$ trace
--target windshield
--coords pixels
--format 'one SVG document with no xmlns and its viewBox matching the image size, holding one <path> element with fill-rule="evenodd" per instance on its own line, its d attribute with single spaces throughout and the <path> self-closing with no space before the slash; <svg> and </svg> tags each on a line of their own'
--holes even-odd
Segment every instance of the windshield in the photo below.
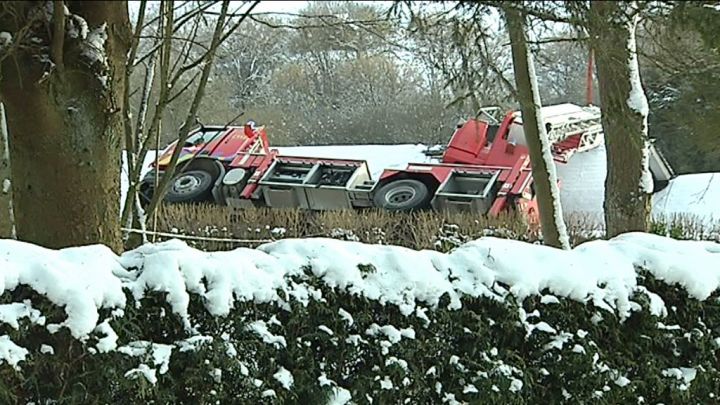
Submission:
<svg viewBox="0 0 720 405">
<path fill-rule="evenodd" d="M 211 141 L 217 136 L 225 132 L 225 130 L 207 130 L 203 131 L 201 130 L 190 136 L 185 142 L 184 147 L 191 147 L 209 143 Z"/>
</svg>

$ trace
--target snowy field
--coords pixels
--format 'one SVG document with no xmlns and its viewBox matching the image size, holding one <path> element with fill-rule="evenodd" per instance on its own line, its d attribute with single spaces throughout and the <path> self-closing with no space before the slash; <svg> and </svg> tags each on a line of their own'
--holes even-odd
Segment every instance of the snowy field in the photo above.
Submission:
<svg viewBox="0 0 720 405">
<path fill-rule="evenodd" d="M 564 214 L 583 213 L 602 219 L 603 205 L 604 183 L 606 171 L 606 160 L 604 144 L 592 150 L 575 154 L 567 164 L 556 163 L 559 177 L 561 181 L 561 197 Z M 716 221 L 720 219 L 720 174 L 710 173 L 680 175 L 671 181 L 669 186 L 655 195 L 653 199 L 653 213 L 661 216 L 690 215 L 704 221 Z M 373 178 L 377 178 L 384 168 L 403 168 L 409 163 L 431 162 L 430 158 L 424 155 L 425 145 L 419 144 L 402 144 L 398 145 L 347 145 L 329 146 L 277 147 L 282 155 L 327 158 L 367 160 Z M 121 183 L 122 196 L 126 195 L 127 181 L 124 174 Z M 154 159 L 154 155 L 148 154 L 145 167 Z"/>
</svg>

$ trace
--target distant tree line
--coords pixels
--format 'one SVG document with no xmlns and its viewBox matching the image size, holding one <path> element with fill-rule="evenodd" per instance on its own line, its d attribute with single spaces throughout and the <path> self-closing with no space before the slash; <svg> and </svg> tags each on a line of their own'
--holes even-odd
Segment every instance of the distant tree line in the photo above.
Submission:
<svg viewBox="0 0 720 405">
<path fill-rule="evenodd" d="M 204 123 L 225 124 L 244 112 L 237 122 L 251 119 L 268 126 L 273 145 L 306 145 L 372 143 L 446 143 L 457 120 L 474 115 L 481 106 L 497 105 L 506 109 L 519 108 L 501 75 L 513 79 L 509 40 L 496 15 L 482 16 L 480 29 L 467 27 L 478 20 L 475 14 L 444 19 L 440 12 L 418 10 L 411 16 L 390 13 L 379 4 L 344 2 L 311 2 L 296 15 L 258 15 L 245 23 L 221 45 L 198 116 Z M 720 86 L 720 57 L 711 19 L 680 4 L 671 19 L 646 18 L 639 22 L 637 35 L 641 75 L 650 105 L 649 132 L 677 172 L 720 171 L 720 144 L 716 129 L 720 123 L 720 96 L 709 90 Z M 551 29 L 531 27 L 547 40 L 531 43 L 543 104 L 586 103 L 586 74 L 589 53 L 587 39 L 566 23 Z M 163 144 L 171 141 L 185 118 L 181 100 L 169 106 L 163 127 Z M 597 83 L 593 84 L 593 103 L 600 104 Z M 141 87 L 144 73 L 135 74 L 134 86 Z"/>
</svg>

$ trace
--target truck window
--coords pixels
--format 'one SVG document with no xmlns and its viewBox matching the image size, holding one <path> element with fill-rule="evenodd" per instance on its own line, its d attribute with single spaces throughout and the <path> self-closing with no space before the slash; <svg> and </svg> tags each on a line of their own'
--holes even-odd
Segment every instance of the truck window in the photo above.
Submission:
<svg viewBox="0 0 720 405">
<path fill-rule="evenodd" d="M 225 132 L 224 130 L 209 130 L 203 131 L 201 130 L 190 136 L 185 142 L 184 147 L 189 147 L 196 146 L 209 143 L 211 141 L 217 136 Z"/>
</svg>

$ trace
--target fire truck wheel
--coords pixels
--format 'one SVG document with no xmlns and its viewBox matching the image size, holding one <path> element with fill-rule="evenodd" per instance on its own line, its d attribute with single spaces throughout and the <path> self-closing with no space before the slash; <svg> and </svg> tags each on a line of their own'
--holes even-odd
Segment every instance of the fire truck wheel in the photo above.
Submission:
<svg viewBox="0 0 720 405">
<path fill-rule="evenodd" d="M 190 169 L 182 172 L 174 177 L 165 197 L 165 201 L 173 203 L 196 202 L 201 202 L 206 201 L 212 198 L 211 192 L 215 181 L 212 175 L 207 171 L 200 169 Z"/>
<path fill-rule="evenodd" d="M 400 179 L 388 183 L 380 187 L 374 197 L 374 202 L 376 206 L 393 211 L 401 211 L 425 208 L 428 202 L 429 192 L 427 186 L 420 181 L 413 179 Z"/>
</svg>

